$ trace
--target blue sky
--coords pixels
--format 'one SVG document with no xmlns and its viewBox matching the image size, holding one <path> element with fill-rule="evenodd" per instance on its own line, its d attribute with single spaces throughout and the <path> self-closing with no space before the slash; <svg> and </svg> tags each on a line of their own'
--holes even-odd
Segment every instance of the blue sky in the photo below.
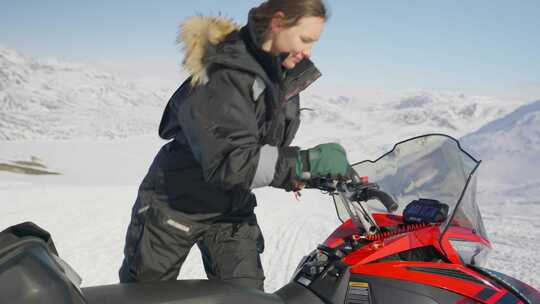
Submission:
<svg viewBox="0 0 540 304">
<path fill-rule="evenodd" d="M 370 90 L 450 90 L 473 94 L 536 99 L 540 96 L 540 0 L 520 1 L 480 0 L 430 1 L 426 0 L 392 1 L 330 0 L 329 4 L 332 15 L 319 42 L 315 48 L 313 58 L 325 76 L 317 83 L 317 89 Z M 212 1 L 207 0 L 191 1 L 41 1 L 37 0 L 15 1 L 0 0 L 0 45 L 18 50 L 25 54 L 42 57 L 57 57 L 62 59 L 115 66 L 126 71 L 135 70 L 140 74 L 153 75 L 164 78 L 175 78 L 181 57 L 174 43 L 178 24 L 186 17 L 197 13 L 208 14 L 222 13 L 244 24 L 248 9 L 261 2 L 252 0 Z"/>
</svg>

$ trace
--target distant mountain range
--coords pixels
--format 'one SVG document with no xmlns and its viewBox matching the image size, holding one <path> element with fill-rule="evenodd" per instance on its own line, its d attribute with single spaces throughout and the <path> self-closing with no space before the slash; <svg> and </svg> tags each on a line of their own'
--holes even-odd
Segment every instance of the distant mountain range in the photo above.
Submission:
<svg viewBox="0 0 540 304">
<path fill-rule="evenodd" d="M 88 65 L 65 62 L 53 59 L 46 60 L 30 58 L 10 49 L 0 47 L 0 141 L 33 140 L 120 138 L 145 134 L 156 134 L 162 110 L 170 96 L 170 91 L 154 90 L 126 81 Z M 340 141 L 350 152 L 352 159 L 373 158 L 391 147 L 396 142 L 412 136 L 428 133 L 446 133 L 457 138 L 480 129 L 485 125 L 508 114 L 521 105 L 483 96 L 469 96 L 454 92 L 420 91 L 386 94 L 373 98 L 363 97 L 361 91 L 355 96 L 329 96 L 310 94 L 308 90 L 302 97 L 302 124 L 295 144 L 305 146 L 327 141 Z M 528 142 L 524 139 L 520 144 Z"/>
<path fill-rule="evenodd" d="M 534 199 L 540 203 L 540 101 L 539 100 L 520 107 L 506 116 L 488 123 L 477 131 L 461 138 L 463 145 L 477 157 L 483 160 L 480 173 L 483 179 L 491 185 L 490 189 L 492 196 L 504 194 L 517 200 L 524 199 L 529 200 Z"/>
<path fill-rule="evenodd" d="M 418 91 L 382 96 L 375 101 L 366 98 L 341 96 L 337 97 L 326 97 L 315 95 L 308 95 L 304 100 L 303 107 L 310 108 L 302 112 L 303 121 L 298 138 L 299 143 L 305 145 L 312 145 L 321 141 L 339 141 L 351 151 L 351 159 L 355 161 L 367 158 L 373 159 L 390 149 L 397 142 L 415 136 L 431 133 L 444 133 L 457 138 L 479 129 L 487 123 L 502 117 L 520 105 L 482 96 L 468 96 L 460 93 L 450 92 L 440 92 Z"/>
<path fill-rule="evenodd" d="M 114 138 L 145 134 L 151 132 L 157 128 L 162 109 L 169 97 L 165 91 L 152 91 L 129 82 L 119 79 L 108 73 L 100 71 L 88 65 L 69 63 L 56 60 L 40 60 L 27 57 L 7 48 L 0 48 L 0 141 L 43 139 L 102 138 Z"/>
<path fill-rule="evenodd" d="M 496 158 L 499 154 L 514 155 L 518 155 L 521 157 L 537 157 L 540 161 L 540 100 L 522 106 L 505 116 L 501 118 L 488 123 L 477 131 L 464 137 L 463 141 L 468 144 L 474 144 L 474 148 L 477 153 L 489 158 Z"/>
</svg>

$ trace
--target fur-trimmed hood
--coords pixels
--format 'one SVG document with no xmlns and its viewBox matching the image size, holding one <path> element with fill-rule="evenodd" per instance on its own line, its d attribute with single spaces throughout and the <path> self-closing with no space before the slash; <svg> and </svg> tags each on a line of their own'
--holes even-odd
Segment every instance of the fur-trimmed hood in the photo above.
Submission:
<svg viewBox="0 0 540 304">
<path fill-rule="evenodd" d="M 183 66 L 192 76 L 191 85 L 196 85 L 205 82 L 207 78 L 206 71 L 205 55 L 207 54 L 209 48 L 215 47 L 234 31 L 240 30 L 240 26 L 231 19 L 219 16 L 214 17 L 206 16 L 194 16 L 186 19 L 180 26 L 176 42 L 181 45 L 184 53 Z"/>
<path fill-rule="evenodd" d="M 246 71 L 259 76 L 265 81 L 267 86 L 272 86 L 279 82 L 283 84 L 285 95 L 289 97 L 303 90 L 321 75 L 318 70 L 309 59 L 303 59 L 293 70 L 283 71 L 282 66 L 282 61 L 288 54 L 273 55 L 262 50 L 260 46 L 261 37 L 264 33 L 262 26 L 253 20 L 251 10 L 246 26 L 241 27 L 232 20 L 221 16 L 214 17 L 206 16 L 199 16 L 189 17 L 180 25 L 177 42 L 182 47 L 184 54 L 183 67 L 191 76 L 191 86 L 203 85 L 209 80 L 208 69 L 214 64 L 230 67 L 234 69 Z"/>
</svg>

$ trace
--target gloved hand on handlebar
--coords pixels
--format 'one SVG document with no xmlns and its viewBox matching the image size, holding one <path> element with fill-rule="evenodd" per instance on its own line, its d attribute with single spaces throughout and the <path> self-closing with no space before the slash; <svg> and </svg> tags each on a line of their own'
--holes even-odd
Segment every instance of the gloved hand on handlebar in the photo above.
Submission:
<svg viewBox="0 0 540 304">
<path fill-rule="evenodd" d="M 334 179 L 350 177 L 351 171 L 352 169 L 347 159 L 345 150 L 340 144 L 334 143 L 324 143 L 309 149 L 300 151 L 299 156 L 296 162 L 296 176 L 302 181 L 309 181 L 315 178 L 329 178 Z"/>
</svg>

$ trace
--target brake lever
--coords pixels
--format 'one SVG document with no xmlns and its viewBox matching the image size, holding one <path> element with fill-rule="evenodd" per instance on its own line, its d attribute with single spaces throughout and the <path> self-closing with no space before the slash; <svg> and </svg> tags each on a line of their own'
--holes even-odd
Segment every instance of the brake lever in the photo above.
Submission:
<svg viewBox="0 0 540 304">
<path fill-rule="evenodd" d="M 378 184 L 374 183 L 364 183 L 352 182 L 348 184 L 341 188 L 341 191 L 348 194 L 348 199 L 356 201 L 367 201 L 374 198 L 378 200 L 383 204 L 387 211 L 391 213 L 397 210 L 399 206 L 393 199 L 393 198 L 386 193 L 380 190 Z"/>
<path fill-rule="evenodd" d="M 338 182 L 335 180 L 329 178 L 325 178 L 319 177 L 321 178 L 315 178 L 310 180 L 307 185 L 311 188 L 315 188 L 325 192 L 332 193 L 336 191 L 338 186 Z"/>
<path fill-rule="evenodd" d="M 391 213 L 397 210 L 399 206 L 393 199 L 393 198 L 386 193 L 382 191 L 380 191 L 378 187 L 374 188 L 370 187 L 366 187 L 366 188 L 357 193 L 357 198 L 362 201 L 367 201 L 374 198 L 381 202 L 387 210 L 387 211 Z"/>
</svg>

